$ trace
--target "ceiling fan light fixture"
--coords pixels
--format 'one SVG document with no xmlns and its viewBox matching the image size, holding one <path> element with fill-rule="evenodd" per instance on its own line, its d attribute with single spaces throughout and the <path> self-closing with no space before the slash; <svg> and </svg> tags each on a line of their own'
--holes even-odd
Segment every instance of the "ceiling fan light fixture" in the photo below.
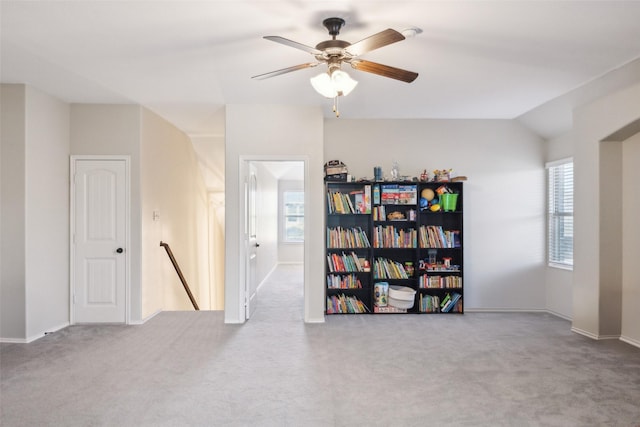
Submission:
<svg viewBox="0 0 640 427">
<path fill-rule="evenodd" d="M 331 75 L 331 80 L 334 88 L 338 95 L 346 96 L 357 86 L 358 82 L 349 76 L 345 71 L 339 70 L 335 70 Z"/>
<path fill-rule="evenodd" d="M 345 72 L 339 69 L 334 69 L 311 78 L 310 81 L 312 86 L 318 93 L 327 98 L 334 98 L 337 96 L 346 96 L 357 86 L 358 82 L 352 78 Z"/>
<path fill-rule="evenodd" d="M 322 73 L 312 78 L 311 77 L 310 82 L 312 86 L 318 93 L 327 98 L 333 98 L 337 96 L 337 92 L 333 84 L 330 76 L 326 73 Z"/>
</svg>

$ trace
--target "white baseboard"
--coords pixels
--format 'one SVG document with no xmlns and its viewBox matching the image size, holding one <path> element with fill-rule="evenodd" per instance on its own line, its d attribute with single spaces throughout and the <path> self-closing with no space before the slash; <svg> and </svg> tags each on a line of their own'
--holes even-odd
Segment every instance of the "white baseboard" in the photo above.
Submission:
<svg viewBox="0 0 640 427">
<path fill-rule="evenodd" d="M 620 336 L 620 340 L 626 343 L 636 347 L 640 348 L 640 341 L 635 339 L 630 338 L 625 336 Z"/>
<path fill-rule="evenodd" d="M 272 268 L 266 275 L 264 279 L 259 283 L 256 289 L 256 292 L 259 292 L 264 283 L 268 282 L 267 281 L 277 268 L 278 264 L 276 263 Z"/>
<path fill-rule="evenodd" d="M 573 327 L 572 326 L 571 331 L 576 333 L 587 337 L 592 339 L 596 340 L 598 339 L 598 335 L 592 333 L 581 329 L 579 328 Z"/>
<path fill-rule="evenodd" d="M 549 310 L 541 309 L 519 309 L 511 308 L 507 309 L 503 308 L 470 308 L 464 307 L 464 313 L 475 313 L 547 313 Z"/>
<path fill-rule="evenodd" d="M 163 309 L 158 309 L 153 313 L 145 318 L 141 319 L 142 320 L 131 321 L 130 320 L 129 325 L 141 325 L 145 323 L 153 318 L 163 311 Z"/>
<path fill-rule="evenodd" d="M 8 338 L 0 337 L 0 343 L 15 344 L 24 344 L 28 343 L 27 339 L 15 338 Z"/>
<path fill-rule="evenodd" d="M 64 323 L 48 329 L 47 331 L 43 331 L 25 338 L 8 338 L 0 337 L 0 343 L 12 343 L 27 344 L 37 340 L 45 336 L 56 332 L 69 326 L 71 324 L 68 322 L 64 322 Z"/>
<path fill-rule="evenodd" d="M 571 322 L 572 320 L 572 318 L 568 316 L 562 314 L 551 310 L 546 310 L 548 314 L 550 314 L 563 319 Z"/>
</svg>

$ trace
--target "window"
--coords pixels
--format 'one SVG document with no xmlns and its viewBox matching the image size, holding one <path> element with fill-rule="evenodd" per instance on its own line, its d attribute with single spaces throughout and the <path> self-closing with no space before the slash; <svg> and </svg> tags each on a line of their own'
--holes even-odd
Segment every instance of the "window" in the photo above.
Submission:
<svg viewBox="0 0 640 427">
<path fill-rule="evenodd" d="M 573 163 L 571 158 L 547 164 L 548 190 L 548 207 L 547 211 L 548 231 L 548 266 L 572 269 L 573 267 Z"/>
<path fill-rule="evenodd" d="M 289 243 L 299 243 L 304 241 L 304 191 L 283 191 L 283 210 L 284 216 L 283 220 L 284 224 L 283 229 L 283 241 Z"/>
</svg>

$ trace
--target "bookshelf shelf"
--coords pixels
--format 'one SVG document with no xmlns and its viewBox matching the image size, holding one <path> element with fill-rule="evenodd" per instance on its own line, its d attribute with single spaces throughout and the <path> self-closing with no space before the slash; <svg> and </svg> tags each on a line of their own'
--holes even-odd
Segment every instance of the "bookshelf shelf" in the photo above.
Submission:
<svg viewBox="0 0 640 427">
<path fill-rule="evenodd" d="M 356 182 L 326 182 L 326 189 L 326 297 L 326 314 L 400 313 L 429 314 L 463 313 L 463 182 L 386 182 L 360 181 Z M 411 290 L 415 294 L 412 308 L 397 308 L 389 298 L 380 300 L 379 290 L 396 286 Z M 429 201 L 423 195 L 434 195 Z"/>
</svg>

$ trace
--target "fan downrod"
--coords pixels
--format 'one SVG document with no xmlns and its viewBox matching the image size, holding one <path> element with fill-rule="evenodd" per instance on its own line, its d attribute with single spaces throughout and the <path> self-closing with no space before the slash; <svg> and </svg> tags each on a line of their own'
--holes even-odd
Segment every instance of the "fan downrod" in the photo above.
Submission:
<svg viewBox="0 0 640 427">
<path fill-rule="evenodd" d="M 337 35 L 339 34 L 341 28 L 345 25 L 345 20 L 337 17 L 327 18 L 327 19 L 323 20 L 323 25 L 327 28 L 328 32 L 333 38 L 335 40 Z"/>
</svg>

